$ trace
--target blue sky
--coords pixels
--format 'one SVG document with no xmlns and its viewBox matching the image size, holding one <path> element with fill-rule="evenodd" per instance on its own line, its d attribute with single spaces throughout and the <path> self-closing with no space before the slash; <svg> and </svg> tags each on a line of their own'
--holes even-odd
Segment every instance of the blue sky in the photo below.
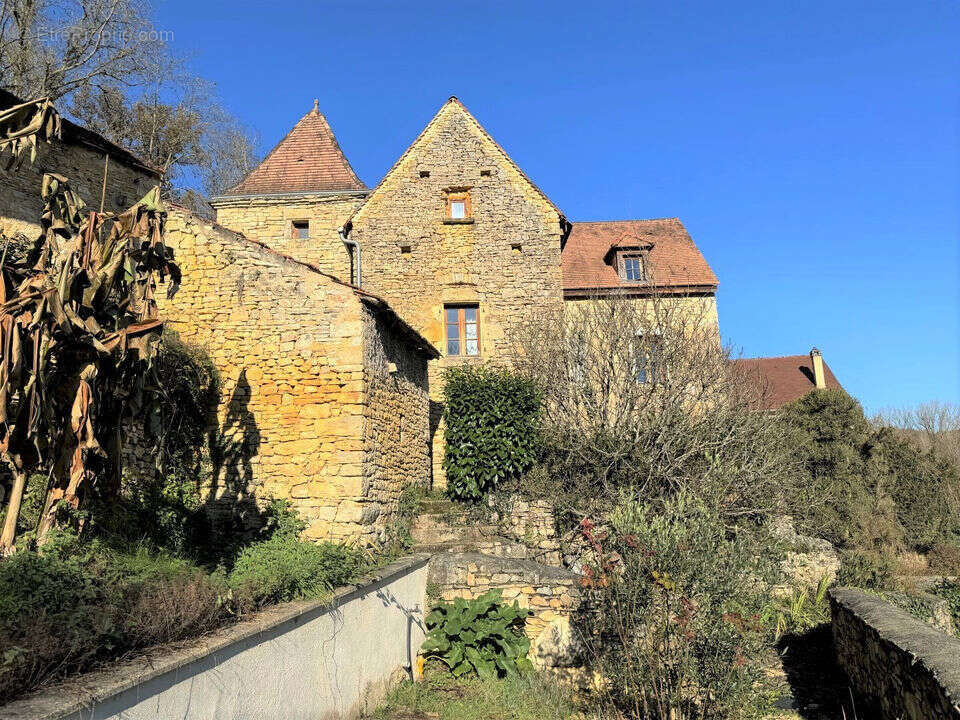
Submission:
<svg viewBox="0 0 960 720">
<path fill-rule="evenodd" d="M 960 26 L 960 4 L 953 2 L 568 3 L 564 2 L 460 3 L 372 2 L 257 3 L 167 0 L 158 7 L 157 26 L 175 32 L 174 49 L 193 55 L 194 70 L 215 82 L 224 104 L 260 134 L 266 152 L 318 99 L 352 164 L 366 184 L 373 186 L 451 93 L 457 96 L 572 221 L 680 216 L 718 276 L 721 331 L 745 356 L 803 354 L 816 344 L 844 386 L 870 410 L 936 399 L 960 403 Z"/>
</svg>

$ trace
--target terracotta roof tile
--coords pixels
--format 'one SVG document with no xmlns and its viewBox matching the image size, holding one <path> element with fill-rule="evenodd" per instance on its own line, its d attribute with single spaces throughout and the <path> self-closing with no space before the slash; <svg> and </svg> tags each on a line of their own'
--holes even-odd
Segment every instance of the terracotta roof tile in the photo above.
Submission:
<svg viewBox="0 0 960 720">
<path fill-rule="evenodd" d="M 711 291 L 716 289 L 718 280 L 678 218 L 663 219 L 587 222 L 575 222 L 562 252 L 562 273 L 564 290 L 567 295 L 624 288 L 640 291 L 658 289 L 697 289 Z M 613 246 L 622 247 L 650 246 L 645 269 L 650 280 L 645 283 L 630 282 L 620 278 L 615 260 L 608 256 Z"/>
<path fill-rule="evenodd" d="M 810 355 L 793 355 L 795 356 L 748 358 L 734 360 L 731 365 L 738 380 L 748 383 L 758 392 L 761 410 L 777 410 L 784 405 L 799 399 L 816 388 Z M 823 362 L 826 389 L 843 389 L 825 361 Z"/>
<path fill-rule="evenodd" d="M 256 168 L 238 184 L 226 191 L 224 195 L 248 195 L 311 192 L 326 192 L 344 190 L 365 190 L 366 186 L 358 178 L 342 151 L 324 115 L 315 107 L 301 119 Z"/>
</svg>

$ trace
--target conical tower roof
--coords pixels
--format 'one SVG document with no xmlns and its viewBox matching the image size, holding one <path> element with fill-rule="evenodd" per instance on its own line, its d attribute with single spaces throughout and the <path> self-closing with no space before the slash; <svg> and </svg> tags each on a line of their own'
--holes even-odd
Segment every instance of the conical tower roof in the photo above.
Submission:
<svg viewBox="0 0 960 720">
<path fill-rule="evenodd" d="M 263 195 L 287 193 L 328 192 L 365 190 L 366 186 L 359 179 L 340 148 L 335 136 L 315 100 L 313 109 L 301 118 L 290 131 L 252 172 L 235 186 L 226 191 L 223 195 Z"/>
</svg>

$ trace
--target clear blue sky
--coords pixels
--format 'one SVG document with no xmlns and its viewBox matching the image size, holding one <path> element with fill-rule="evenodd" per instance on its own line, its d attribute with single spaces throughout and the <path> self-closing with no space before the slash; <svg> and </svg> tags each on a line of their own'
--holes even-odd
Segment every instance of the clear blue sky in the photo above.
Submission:
<svg viewBox="0 0 960 720">
<path fill-rule="evenodd" d="M 719 277 L 720 330 L 747 356 L 801 354 L 818 345 L 842 384 L 870 410 L 936 399 L 960 403 L 960 92 L 960 2 L 569 3 L 565 2 L 463 3 L 368 2 L 263 3 L 166 0 L 158 9 L 157 26 L 175 31 L 175 50 L 195 54 L 195 70 L 216 82 L 225 105 L 260 133 L 267 151 L 317 99 L 361 179 L 373 186 L 451 93 L 457 95 L 572 221 L 679 216 Z"/>
</svg>

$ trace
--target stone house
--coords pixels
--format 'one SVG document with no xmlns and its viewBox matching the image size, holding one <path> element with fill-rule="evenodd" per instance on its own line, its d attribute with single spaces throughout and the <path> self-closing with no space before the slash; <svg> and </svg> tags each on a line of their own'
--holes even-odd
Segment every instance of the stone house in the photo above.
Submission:
<svg viewBox="0 0 960 720">
<path fill-rule="evenodd" d="M 269 496 L 288 498 L 308 522 L 308 537 L 372 541 L 383 534 L 405 485 L 426 481 L 430 474 L 428 362 L 440 354 L 380 297 L 339 280 L 321 267 L 200 218 L 182 207 L 170 206 L 165 240 L 175 252 L 185 280 L 173 298 L 158 297 L 161 318 L 184 339 L 205 347 L 220 372 L 222 393 L 212 429 L 214 469 L 206 494 L 213 512 L 249 511 Z M 41 143 L 35 164 L 27 162 L 17 169 L 0 168 L 0 231 L 32 238 L 39 234 L 41 177 L 46 171 L 65 175 L 91 208 L 98 207 L 106 169 L 105 210 L 124 210 L 160 180 L 158 171 L 128 152 L 64 118 L 61 142 Z M 128 456 L 132 468 L 151 465 L 131 428 Z M 0 108 L 21 103 L 14 95 L 0 95 Z"/>
<path fill-rule="evenodd" d="M 316 104 L 248 177 L 220 197 L 212 198 L 219 222 L 300 259 L 307 260 L 385 299 L 440 352 L 440 357 L 429 366 L 434 481 L 442 484 L 441 376 L 445 367 L 481 361 L 510 363 L 514 349 L 509 336 L 524 323 L 570 304 L 612 294 L 647 303 L 655 294 L 693 305 L 715 327 L 717 278 L 678 219 L 574 223 L 532 182 L 457 98 L 450 98 L 372 190 L 366 190 L 355 174 Z"/>
</svg>

